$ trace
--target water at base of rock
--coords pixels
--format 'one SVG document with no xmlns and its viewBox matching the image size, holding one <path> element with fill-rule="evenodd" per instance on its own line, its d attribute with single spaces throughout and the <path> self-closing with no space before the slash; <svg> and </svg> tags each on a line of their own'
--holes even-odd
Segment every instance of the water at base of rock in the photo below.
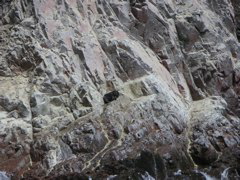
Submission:
<svg viewBox="0 0 240 180">
<path fill-rule="evenodd" d="M 198 172 L 201 174 L 205 177 L 206 180 L 218 180 L 216 178 L 212 177 L 206 173 L 202 172 Z"/>
<path fill-rule="evenodd" d="M 12 180 L 7 176 L 6 172 L 0 171 L 0 180 Z"/>
</svg>

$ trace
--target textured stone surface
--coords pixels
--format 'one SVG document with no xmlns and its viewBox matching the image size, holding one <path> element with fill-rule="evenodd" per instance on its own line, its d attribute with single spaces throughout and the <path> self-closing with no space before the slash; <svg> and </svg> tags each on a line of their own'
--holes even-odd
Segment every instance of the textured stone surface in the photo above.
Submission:
<svg viewBox="0 0 240 180">
<path fill-rule="evenodd" d="M 157 179 L 172 178 L 200 178 L 201 174 L 191 174 L 193 169 L 208 167 L 211 174 L 219 176 L 224 169 L 231 167 L 230 176 L 235 177 L 239 171 L 240 117 L 239 97 L 240 69 L 239 61 L 240 55 L 239 33 L 240 23 L 240 3 L 236 0 L 34 0 L 1 0 L 0 5 L 0 110 L 0 170 L 12 175 L 16 179 L 43 179 L 86 178 L 90 176 L 97 179 L 115 178 L 124 179 L 128 177 L 139 179 L 153 178 Z M 108 96 L 112 92 L 118 92 L 116 96 Z"/>
<path fill-rule="evenodd" d="M 190 151 L 193 157 L 198 164 L 209 164 L 216 161 L 218 159 L 225 158 L 223 153 L 224 149 L 237 147 L 239 143 L 239 125 L 240 121 L 239 118 L 235 117 L 233 113 L 227 109 L 227 104 L 222 98 L 218 97 L 211 97 L 206 99 L 194 102 L 191 111 L 191 119 L 190 123 L 191 131 L 191 136 L 190 134 L 191 140 Z M 239 159 L 240 158 L 234 163 L 238 163 Z"/>
</svg>

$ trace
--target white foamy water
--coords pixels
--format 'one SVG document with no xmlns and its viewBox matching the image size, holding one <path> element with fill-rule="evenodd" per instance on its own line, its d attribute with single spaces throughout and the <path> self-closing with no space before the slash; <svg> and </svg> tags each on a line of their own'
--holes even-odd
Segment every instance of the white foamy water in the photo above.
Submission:
<svg viewBox="0 0 240 180">
<path fill-rule="evenodd" d="M 180 169 L 176 172 L 174 172 L 174 175 L 177 176 L 181 176 L 182 175 L 182 171 Z"/>
<path fill-rule="evenodd" d="M 228 176 L 230 168 L 230 167 L 225 169 L 224 170 L 221 174 L 221 180 L 229 180 Z M 217 178 L 213 177 L 212 177 L 206 173 L 204 172 L 198 171 L 197 169 L 196 173 L 198 173 L 202 174 L 205 178 L 207 180 L 217 180 Z"/>
<path fill-rule="evenodd" d="M 145 180 L 154 180 L 156 179 L 151 176 L 151 174 L 150 176 L 148 172 L 145 172 L 145 174 L 140 176 Z"/>
<path fill-rule="evenodd" d="M 206 173 L 200 171 L 198 172 L 204 176 L 206 180 L 218 180 L 214 177 L 212 177 Z"/>
<path fill-rule="evenodd" d="M 8 177 L 6 172 L 0 171 L 0 180 L 10 180 L 12 179 Z"/>
<path fill-rule="evenodd" d="M 205 180 L 219 180 L 215 177 L 210 176 L 210 175 L 205 172 L 200 171 L 198 170 L 194 170 L 194 172 L 202 175 L 203 177 L 204 175 Z M 220 180 L 229 180 L 228 176 L 229 174 L 229 170 L 231 169 L 230 167 L 225 169 L 224 170 L 221 174 L 221 178 Z M 142 174 L 140 175 L 143 180 L 156 180 L 155 178 L 151 176 L 148 172 L 145 172 L 145 174 Z M 179 169 L 178 171 L 174 172 L 174 176 L 182 176 L 182 171 Z M 116 177 L 118 176 L 116 175 L 112 175 L 108 177 L 107 180 L 112 180 Z M 89 176 L 88 180 L 92 180 L 91 176 L 90 178 Z M 11 180 L 7 177 L 9 179 L 2 179 L 5 180 Z M 0 176 L 0 180 L 2 180 L 1 178 L 1 174 Z M 3 171 L 2 173 L 4 173 Z M 236 173 L 237 175 L 237 172 Z"/>
<path fill-rule="evenodd" d="M 228 175 L 230 167 L 228 168 L 226 168 L 221 174 L 221 180 L 228 180 Z"/>
</svg>

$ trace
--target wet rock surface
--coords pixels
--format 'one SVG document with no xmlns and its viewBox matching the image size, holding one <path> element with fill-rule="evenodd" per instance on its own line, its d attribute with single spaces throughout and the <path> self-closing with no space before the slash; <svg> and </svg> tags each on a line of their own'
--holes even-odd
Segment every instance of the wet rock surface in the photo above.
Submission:
<svg viewBox="0 0 240 180">
<path fill-rule="evenodd" d="M 191 179 L 204 178 L 203 169 L 212 176 L 219 178 L 226 168 L 231 167 L 228 172 L 232 178 L 236 178 L 240 172 L 240 118 L 239 96 L 240 70 L 239 58 L 240 54 L 239 33 L 240 23 L 240 3 L 236 0 L 176 0 L 54 0 L 1 0 L 0 5 L 0 99 L 0 170 L 10 175 L 15 179 L 92 179 L 152 179 L 176 179 L 187 178 Z"/>
</svg>

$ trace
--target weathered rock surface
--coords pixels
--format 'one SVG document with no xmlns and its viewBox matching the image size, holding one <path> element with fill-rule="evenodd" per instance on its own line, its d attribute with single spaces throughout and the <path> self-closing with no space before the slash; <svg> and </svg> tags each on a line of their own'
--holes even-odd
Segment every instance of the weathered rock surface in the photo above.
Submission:
<svg viewBox="0 0 240 180">
<path fill-rule="evenodd" d="M 190 131 L 190 138 L 191 142 L 190 147 L 190 153 L 193 159 L 197 164 L 205 166 L 211 164 L 214 166 L 218 166 L 223 169 L 227 167 L 235 167 L 239 166 L 240 160 L 240 153 L 239 148 L 240 138 L 239 140 L 240 132 L 240 121 L 238 117 L 234 116 L 233 112 L 228 110 L 226 101 L 219 97 L 212 96 L 214 97 L 206 98 L 206 99 L 194 102 L 191 110 Z"/>
<path fill-rule="evenodd" d="M 239 104 L 240 84 L 240 45 L 238 41 L 240 36 L 240 3 L 236 0 L 82 0 L 1 0 L 0 5 L 0 121 L 0 170 L 8 173 L 15 179 L 86 179 L 90 176 L 94 179 L 124 179 L 131 178 L 140 179 L 153 178 L 157 179 L 202 178 L 201 174 L 192 174 L 194 169 L 208 168 L 210 174 L 218 177 L 225 168 L 232 167 L 228 174 L 233 178 L 240 174 L 240 108 Z"/>
</svg>

